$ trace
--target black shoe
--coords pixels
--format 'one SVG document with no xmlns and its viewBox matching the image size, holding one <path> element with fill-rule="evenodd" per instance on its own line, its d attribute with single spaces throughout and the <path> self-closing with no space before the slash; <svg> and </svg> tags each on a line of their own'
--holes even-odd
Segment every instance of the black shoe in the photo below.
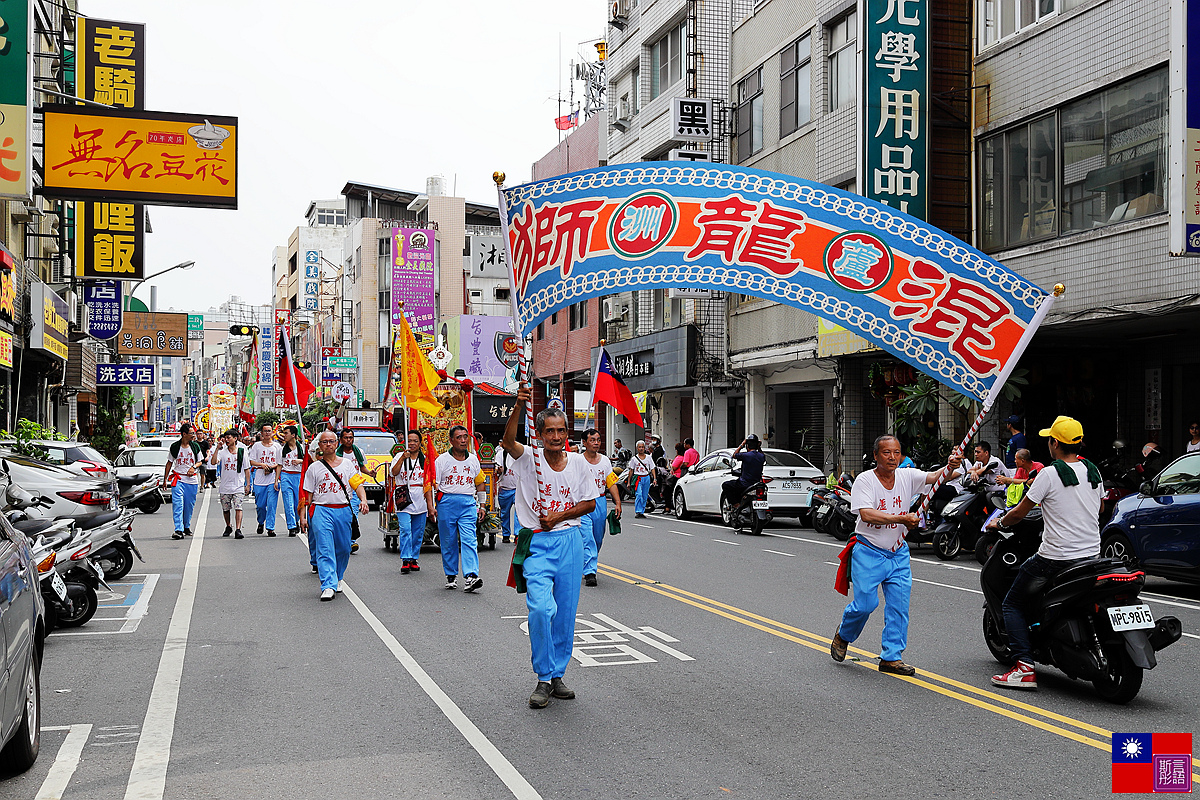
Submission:
<svg viewBox="0 0 1200 800">
<path fill-rule="evenodd" d="M 597 577 L 595 573 L 591 573 L 584 576 L 584 585 L 590 587 L 597 587 Z"/>
<path fill-rule="evenodd" d="M 551 684 L 547 682 L 539 681 L 529 699 L 528 703 L 530 708 L 537 709 L 545 708 L 549 703 L 552 692 Z"/>
<path fill-rule="evenodd" d="M 506 536 L 502 537 L 502 543 L 510 543 L 510 538 L 511 537 Z"/>
<path fill-rule="evenodd" d="M 240 529 L 240 528 L 234 531 L 234 538 L 237 539 L 244 539 L 244 537 Z"/>
<path fill-rule="evenodd" d="M 464 593 L 472 593 L 479 589 L 483 586 L 483 580 L 477 575 L 472 574 L 464 576 Z"/>
<path fill-rule="evenodd" d="M 275 531 L 273 530 L 268 529 L 265 534 L 269 537 L 275 537 L 276 535 Z"/>
<path fill-rule="evenodd" d="M 288 532 L 288 536 L 291 537 L 296 537 L 298 534 L 298 529 L 289 529 Z"/>
<path fill-rule="evenodd" d="M 171 538 L 175 540 L 179 540 L 184 538 L 184 533 L 181 531 L 175 531 Z"/>
<path fill-rule="evenodd" d="M 563 699 L 575 699 L 575 692 L 567 687 L 561 678 L 552 678 L 551 683 L 551 694 L 554 698 Z"/>
<path fill-rule="evenodd" d="M 645 518 L 645 515 L 641 513 L 635 513 L 635 518 L 639 518 L 640 519 Z"/>
<path fill-rule="evenodd" d="M 185 528 L 184 533 L 184 535 L 189 537 L 193 536 L 193 533 L 190 528 Z"/>
<path fill-rule="evenodd" d="M 261 535 L 264 531 L 264 524 L 260 523 L 257 527 L 257 534 Z"/>
<path fill-rule="evenodd" d="M 233 530 L 232 526 L 227 525 L 222 535 L 225 537 L 229 537 L 232 534 Z"/>
<path fill-rule="evenodd" d="M 318 573 L 318 569 L 316 565 L 312 563 L 311 568 L 311 572 L 314 574 Z"/>
</svg>

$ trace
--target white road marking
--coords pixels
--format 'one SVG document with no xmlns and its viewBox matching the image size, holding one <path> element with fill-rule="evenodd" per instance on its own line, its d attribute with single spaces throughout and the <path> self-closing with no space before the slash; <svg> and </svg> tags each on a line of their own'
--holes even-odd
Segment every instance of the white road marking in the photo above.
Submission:
<svg viewBox="0 0 1200 800">
<path fill-rule="evenodd" d="M 678 531 L 669 531 L 672 533 L 676 534 L 690 537 L 694 536 L 694 534 Z"/>
<path fill-rule="evenodd" d="M 1200 607 L 1172 601 L 1159 599 L 1157 597 L 1153 597 L 1147 600 L 1143 595 L 1142 599 L 1146 599 L 1146 601 L 1152 603 L 1158 603 L 1189 609 L 1189 610 L 1200 611 Z"/>
<path fill-rule="evenodd" d="M 649 632 L 662 639 L 669 642 L 678 642 L 679 640 L 653 628 L 645 627 L 638 629 L 631 628 L 602 613 L 594 613 L 593 616 L 618 630 L 635 638 L 642 643 L 649 645 L 681 661 L 694 661 L 694 658 L 666 645 L 652 637 Z"/>
<path fill-rule="evenodd" d="M 527 619 L 527 615 L 505 615 L 500 618 L 503 619 Z"/>
<path fill-rule="evenodd" d="M 167 769 L 169 762 L 184 661 L 198 582 L 198 576 L 209 505 L 214 492 L 206 492 L 199 506 L 199 517 L 186 560 L 180 589 L 168 629 L 136 751 L 124 800 L 160 800 L 164 796 Z"/>
<path fill-rule="evenodd" d="M 764 548 L 763 551 L 783 556 L 790 557 L 797 557 L 793 554 Z"/>
<path fill-rule="evenodd" d="M 713 539 L 712 541 L 728 545 L 736 546 L 740 546 L 740 543 L 725 540 L 717 539 Z"/>
<path fill-rule="evenodd" d="M 982 595 L 984 593 L 980 590 L 957 586 L 920 579 L 912 578 L 913 581 L 961 591 L 973 593 Z"/>
<path fill-rule="evenodd" d="M 1193 634 L 1185 632 L 1182 633 L 1183 636 L 1195 639 L 1200 639 L 1200 635 Z"/>
<path fill-rule="evenodd" d="M 146 615 L 150 599 L 154 589 L 159 579 L 159 574 L 147 574 L 145 578 L 141 592 L 138 599 L 128 613 L 127 617 L 128 621 L 121 627 L 120 633 L 131 633 L 136 631 L 142 619 Z"/>
<path fill-rule="evenodd" d="M 1159 598 L 1169 598 L 1169 600 L 1190 600 L 1190 598 L 1185 598 L 1159 593 L 1142 591 L 1140 595 Z M 1193 605 L 1191 606 L 1184 606 L 1196 610 L 1200 610 L 1200 606 Z M 1168 600 L 1162 600 L 1162 602 L 1168 602 Z"/>
<path fill-rule="evenodd" d="M 651 529 L 653 529 L 653 526 L 639 523 L 631 523 L 634 525 L 640 527 Z"/>
<path fill-rule="evenodd" d="M 67 735 L 54 760 L 49 771 L 34 800 L 60 800 L 80 762 L 83 750 L 92 729 L 91 723 L 67 726 L 43 727 L 41 731 L 58 730 L 68 730 Z"/>
</svg>

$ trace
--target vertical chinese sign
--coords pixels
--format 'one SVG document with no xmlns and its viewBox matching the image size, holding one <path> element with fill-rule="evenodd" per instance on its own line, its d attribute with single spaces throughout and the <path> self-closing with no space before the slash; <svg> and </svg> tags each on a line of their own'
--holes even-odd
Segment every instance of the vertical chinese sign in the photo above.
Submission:
<svg viewBox="0 0 1200 800">
<path fill-rule="evenodd" d="M 862 0 L 862 48 L 864 56 L 861 124 L 862 166 L 859 190 L 864 196 L 921 219 L 927 219 L 929 200 L 928 148 L 929 110 L 929 6 L 927 0 Z"/>
<path fill-rule="evenodd" d="M 1170 255 L 1193 256 L 1200 255 L 1200 56 L 1196 50 L 1200 45 L 1200 12 L 1192 13 L 1191 0 L 1172 0 L 1171 7 L 1170 131 L 1171 179 L 1168 183 L 1170 219 Z"/>
<path fill-rule="evenodd" d="M 301 286 L 301 304 L 304 309 L 310 311 L 319 311 L 320 273 L 320 253 L 316 250 L 305 251 L 303 280 Z"/>
<path fill-rule="evenodd" d="M 85 332 L 96 339 L 107 340 L 116 337 L 123 327 L 122 302 L 120 283 L 114 280 L 91 280 L 84 282 Z"/>
<path fill-rule="evenodd" d="M 23 200 L 32 196 L 32 118 L 30 99 L 32 67 L 32 50 L 30 43 L 32 24 L 32 0 L 0 0 L 0 198 Z"/>
<path fill-rule="evenodd" d="M 419 345 L 426 350 L 432 346 L 436 322 L 434 278 L 435 274 L 434 232 L 428 229 L 392 228 L 391 321 L 393 326 L 399 325 L 402 312 L 407 318 Z"/>
<path fill-rule="evenodd" d="M 274 353 L 275 362 L 282 360 L 285 355 L 279 343 L 281 337 L 286 337 L 290 340 L 292 333 L 292 325 L 291 312 L 285 309 L 276 309 L 274 313 L 275 330 Z M 273 407 L 278 411 L 289 407 L 284 401 L 284 392 L 282 383 L 283 371 L 276 363 L 273 378 L 273 396 L 274 400 Z M 264 339 L 263 345 L 265 353 L 266 344 Z"/>
</svg>

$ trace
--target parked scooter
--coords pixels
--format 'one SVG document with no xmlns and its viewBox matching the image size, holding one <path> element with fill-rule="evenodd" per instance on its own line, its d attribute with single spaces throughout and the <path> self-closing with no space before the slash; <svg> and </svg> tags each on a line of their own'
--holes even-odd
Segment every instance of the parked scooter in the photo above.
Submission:
<svg viewBox="0 0 1200 800">
<path fill-rule="evenodd" d="M 850 498 L 853 482 L 849 474 L 843 472 L 838 483 L 832 488 L 824 487 L 814 490 L 812 497 L 812 519 L 814 529 L 832 536 L 839 541 L 847 541 L 853 532 L 856 522 L 856 517 L 850 509 Z"/>
<path fill-rule="evenodd" d="M 120 505 L 124 508 L 135 508 L 147 514 L 155 513 L 161 506 L 162 500 L 158 489 L 159 479 L 156 475 L 149 473 L 140 473 L 135 475 L 123 476 L 118 476 L 117 481 L 120 494 L 119 499 Z"/>
<path fill-rule="evenodd" d="M 1142 483 L 1149 479 L 1151 463 L 1162 455 L 1155 442 L 1148 442 L 1143 446 L 1141 459 L 1128 469 L 1123 469 L 1123 455 L 1126 443 L 1119 439 L 1113 442 L 1114 454 L 1098 465 L 1102 475 L 1108 476 L 1103 482 L 1105 494 L 1102 500 L 1099 521 L 1101 529 L 1110 521 L 1116 504 L 1121 498 L 1137 492 Z"/>
<path fill-rule="evenodd" d="M 1120 561 L 1095 558 L 1070 567 L 1049 581 L 1037 606 L 1026 610 L 1034 660 L 1060 669 L 1072 678 L 1091 681 L 1100 697 L 1115 703 L 1126 704 L 1140 691 L 1145 671 L 1157 665 L 1155 653 L 1180 640 L 1182 628 L 1178 619 L 1167 615 L 1154 620 L 1150 607 L 1138 601 L 1145 579 L 1143 572 L 1126 568 Z M 1005 530 L 979 575 L 985 598 L 983 625 L 984 639 L 992 655 L 1005 667 L 1012 666 L 1001 607 L 1021 564 L 1039 548 L 1042 529 L 1041 508 L 1036 508 L 1012 529 Z"/>
<path fill-rule="evenodd" d="M 965 548 L 973 551 L 981 534 L 984 522 L 996 507 L 998 501 L 1003 508 L 1004 494 L 991 488 L 984 480 L 972 481 L 969 476 L 962 479 L 963 492 L 945 504 L 941 511 L 941 521 L 933 531 L 930 541 L 938 558 L 942 560 L 954 560 Z"/>
</svg>

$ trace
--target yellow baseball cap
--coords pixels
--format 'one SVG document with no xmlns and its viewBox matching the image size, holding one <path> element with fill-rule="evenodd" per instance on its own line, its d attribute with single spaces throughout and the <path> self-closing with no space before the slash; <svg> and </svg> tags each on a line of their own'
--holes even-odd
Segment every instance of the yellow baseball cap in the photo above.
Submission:
<svg viewBox="0 0 1200 800">
<path fill-rule="evenodd" d="M 1039 435 L 1043 437 L 1050 437 L 1067 444 L 1076 444 L 1081 442 L 1083 437 L 1083 430 L 1081 424 L 1073 418 L 1066 416 L 1058 416 L 1050 428 L 1040 430 Z"/>
</svg>

